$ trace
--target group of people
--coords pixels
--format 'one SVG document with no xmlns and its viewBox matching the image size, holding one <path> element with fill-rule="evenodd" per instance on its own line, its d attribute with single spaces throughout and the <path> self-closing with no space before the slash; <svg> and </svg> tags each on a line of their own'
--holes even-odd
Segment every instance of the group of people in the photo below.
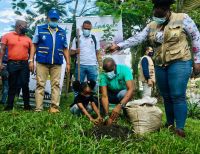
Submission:
<svg viewBox="0 0 200 154">
<path fill-rule="evenodd" d="M 96 124 L 104 120 L 108 124 L 112 124 L 118 117 L 121 110 L 125 109 L 127 103 L 133 98 L 135 87 L 132 73 L 130 68 L 124 65 L 119 65 L 111 58 L 105 58 L 102 65 L 103 71 L 100 75 L 99 83 L 101 94 L 101 104 L 103 108 L 103 114 L 99 110 L 96 98 L 94 94 L 98 73 L 98 62 L 100 64 L 99 56 L 100 52 L 100 47 L 98 39 L 91 33 L 92 25 L 90 21 L 85 21 L 82 26 L 82 33 L 73 40 L 72 46 L 70 52 L 68 51 L 65 31 L 58 26 L 59 14 L 57 10 L 53 9 L 48 12 L 48 23 L 37 27 L 32 41 L 25 34 L 27 30 L 27 23 L 23 21 L 17 21 L 15 32 L 7 33 L 2 39 L 2 47 L 0 59 L 0 67 L 3 71 L 3 60 L 6 50 L 8 51 L 8 60 L 7 65 L 8 75 L 8 97 L 6 110 L 11 110 L 13 107 L 14 95 L 22 88 L 24 98 L 24 109 L 29 109 L 28 85 L 29 79 L 29 71 L 34 72 L 34 57 L 36 53 L 36 73 L 37 85 L 35 93 L 36 99 L 36 111 L 43 111 L 43 101 L 45 84 L 49 73 L 51 80 L 51 91 L 52 93 L 50 111 L 54 113 L 59 111 L 60 90 L 59 85 L 61 70 L 61 66 L 63 62 L 63 57 L 65 58 L 67 71 L 70 72 L 70 55 L 75 57 L 80 55 L 80 67 L 76 61 L 76 80 L 73 84 L 73 88 L 75 93 L 75 98 L 70 107 L 70 111 L 74 114 L 83 114 L 87 116 L 89 120 Z M 113 44 L 107 49 L 111 52 L 135 46 L 147 40 L 150 46 L 146 50 L 146 55 L 141 59 L 140 66 L 141 70 L 140 79 L 143 83 L 144 89 L 143 96 L 150 96 L 152 86 L 156 83 L 162 97 L 163 97 L 167 121 L 165 126 L 181 137 L 185 137 L 184 129 L 187 116 L 186 89 L 188 81 L 192 72 L 192 57 L 187 37 L 191 38 L 194 63 L 193 71 L 197 74 L 200 72 L 200 34 L 198 29 L 193 20 L 186 13 L 175 13 L 171 11 L 170 7 L 174 0 L 151 0 L 154 5 L 153 10 L 153 21 L 148 24 L 143 30 L 130 38 L 117 44 Z M 116 104 L 110 115 L 109 113 L 109 103 Z M 93 109 L 98 116 L 95 120 L 89 112 Z"/>
<path fill-rule="evenodd" d="M 36 69 L 36 78 L 37 82 L 35 94 L 36 107 L 35 111 L 39 112 L 43 110 L 43 104 L 45 85 L 49 75 L 50 75 L 51 85 L 51 104 L 49 112 L 54 113 L 59 112 L 60 93 L 60 89 L 61 67 L 63 63 L 63 56 L 66 61 L 66 66 L 67 72 L 70 72 L 70 55 L 68 49 L 68 43 L 66 37 L 66 33 L 63 29 L 58 26 L 59 13 L 56 9 L 51 9 L 48 13 L 48 18 L 47 16 L 48 23 L 43 25 L 37 26 L 35 33 L 32 40 L 26 35 L 28 29 L 26 21 L 17 20 L 15 26 L 15 32 L 10 32 L 4 35 L 1 40 L 1 46 L 0 67 L 1 71 L 6 69 L 4 63 L 3 65 L 5 54 L 7 57 L 7 66 L 6 70 L 8 71 L 7 79 L 8 77 L 8 96 L 6 105 L 8 105 L 3 109 L 6 111 L 12 110 L 14 102 L 15 96 L 18 95 L 20 90 L 22 89 L 24 105 L 24 110 L 30 110 L 31 108 L 29 101 L 29 82 L 30 72 L 34 72 Z M 36 57 L 36 68 L 34 68 L 34 57 Z M 2 85 L 5 85 L 4 81 Z M 6 92 L 3 90 L 4 94 Z M 5 104 L 5 98 L 4 101 Z"/>
</svg>

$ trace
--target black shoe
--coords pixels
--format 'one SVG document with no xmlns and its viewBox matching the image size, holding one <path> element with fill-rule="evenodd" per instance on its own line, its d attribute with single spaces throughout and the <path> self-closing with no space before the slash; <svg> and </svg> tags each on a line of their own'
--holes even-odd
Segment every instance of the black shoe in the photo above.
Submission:
<svg viewBox="0 0 200 154">
<path fill-rule="evenodd" d="M 178 129 L 178 127 L 175 131 L 175 134 L 180 137 L 183 138 L 187 137 L 186 136 L 185 133 L 183 129 Z"/>
<path fill-rule="evenodd" d="M 30 105 L 25 105 L 24 107 L 24 111 L 25 110 L 29 111 L 33 109 L 32 108 Z"/>
<path fill-rule="evenodd" d="M 4 111 L 9 111 L 13 110 L 13 107 L 7 106 L 4 108 Z"/>
</svg>

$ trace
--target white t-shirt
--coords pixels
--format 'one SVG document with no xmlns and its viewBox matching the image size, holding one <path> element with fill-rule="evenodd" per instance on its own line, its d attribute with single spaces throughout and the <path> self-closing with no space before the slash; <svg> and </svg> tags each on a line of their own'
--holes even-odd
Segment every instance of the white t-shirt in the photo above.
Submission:
<svg viewBox="0 0 200 154">
<path fill-rule="evenodd" d="M 96 36 L 96 52 L 95 49 L 95 44 L 93 40 L 91 35 L 88 37 L 84 37 L 82 34 L 80 37 L 80 64 L 83 65 L 97 65 L 97 59 L 96 54 L 99 49 L 100 51 L 100 43 Z M 71 50 L 75 50 L 77 49 L 76 44 L 76 38 L 74 38 L 74 41 L 73 39 Z"/>
</svg>

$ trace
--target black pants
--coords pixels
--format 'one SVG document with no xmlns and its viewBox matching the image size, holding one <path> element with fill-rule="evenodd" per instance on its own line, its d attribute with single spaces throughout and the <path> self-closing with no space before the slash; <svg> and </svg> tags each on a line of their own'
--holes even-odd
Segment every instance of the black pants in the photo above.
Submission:
<svg viewBox="0 0 200 154">
<path fill-rule="evenodd" d="M 16 93 L 17 95 L 19 91 L 22 87 L 23 96 L 24 106 L 30 105 L 29 104 L 29 78 L 30 74 L 29 70 L 28 61 L 9 61 L 8 64 L 9 79 L 8 80 L 9 84 L 8 97 L 7 103 L 9 107 L 13 107 L 14 100 Z"/>
</svg>

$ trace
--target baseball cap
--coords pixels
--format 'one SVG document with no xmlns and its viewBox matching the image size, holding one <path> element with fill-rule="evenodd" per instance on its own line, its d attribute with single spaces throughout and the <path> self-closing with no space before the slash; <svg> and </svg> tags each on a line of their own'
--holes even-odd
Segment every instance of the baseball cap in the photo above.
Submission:
<svg viewBox="0 0 200 154">
<path fill-rule="evenodd" d="M 52 9 L 48 12 L 48 16 L 50 19 L 55 18 L 55 19 L 59 19 L 59 14 L 58 10 L 54 9 Z"/>
</svg>

